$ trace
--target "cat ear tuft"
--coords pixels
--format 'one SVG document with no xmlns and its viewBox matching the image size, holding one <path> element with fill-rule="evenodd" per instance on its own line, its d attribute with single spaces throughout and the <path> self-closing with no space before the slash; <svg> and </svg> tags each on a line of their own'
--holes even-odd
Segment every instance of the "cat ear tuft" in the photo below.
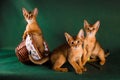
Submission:
<svg viewBox="0 0 120 80">
<path fill-rule="evenodd" d="M 77 37 L 78 37 L 82 39 L 84 39 L 84 33 L 83 29 L 81 29 L 78 34 Z"/>
<path fill-rule="evenodd" d="M 66 31 L 64 34 L 66 38 L 67 43 L 70 39 L 72 39 L 71 35 L 69 35 Z"/>
<path fill-rule="evenodd" d="M 99 29 L 100 23 L 100 21 L 98 21 L 93 25 L 98 29 Z"/>
<path fill-rule="evenodd" d="M 84 20 L 84 28 L 90 25 L 89 24 L 87 21 L 87 20 Z"/>
<path fill-rule="evenodd" d="M 24 14 L 28 13 L 26 9 L 24 8 L 22 8 L 23 15 L 26 15 Z"/>
<path fill-rule="evenodd" d="M 33 11 L 33 13 L 36 17 L 38 13 L 38 9 L 36 7 Z"/>
</svg>

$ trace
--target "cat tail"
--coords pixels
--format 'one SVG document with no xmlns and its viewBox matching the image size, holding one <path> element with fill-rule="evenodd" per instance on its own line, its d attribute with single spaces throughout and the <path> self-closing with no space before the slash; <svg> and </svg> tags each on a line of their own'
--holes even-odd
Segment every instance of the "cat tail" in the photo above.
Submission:
<svg viewBox="0 0 120 80">
<path fill-rule="evenodd" d="M 49 60 L 49 56 L 47 56 L 39 60 L 34 60 L 32 56 L 30 54 L 29 57 L 30 61 L 34 63 L 35 64 L 41 65 Z"/>
<path fill-rule="evenodd" d="M 108 57 L 110 54 L 110 52 L 107 48 L 105 51 L 105 57 Z"/>
</svg>

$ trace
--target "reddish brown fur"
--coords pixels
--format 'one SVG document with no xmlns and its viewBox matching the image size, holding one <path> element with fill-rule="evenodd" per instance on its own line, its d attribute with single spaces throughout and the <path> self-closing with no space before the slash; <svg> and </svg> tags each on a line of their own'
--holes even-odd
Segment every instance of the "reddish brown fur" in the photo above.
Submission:
<svg viewBox="0 0 120 80">
<path fill-rule="evenodd" d="M 33 35 L 32 36 L 33 40 L 36 46 L 40 53 L 43 53 L 45 49 L 43 44 L 44 40 L 41 29 L 40 28 L 36 20 L 37 14 L 38 14 L 38 10 L 36 7 L 32 12 L 28 12 L 25 8 L 22 9 L 23 13 L 23 17 L 24 15 L 26 22 L 27 20 L 28 25 L 27 23 L 26 30 L 24 32 L 23 36 L 23 40 L 26 39 L 27 34 Z M 30 56 L 30 58 L 32 61 L 33 62 L 37 64 L 41 64 L 44 62 L 34 61 Z M 47 59 L 49 58 L 45 59 L 45 61 L 49 60 Z"/>
<path fill-rule="evenodd" d="M 105 63 L 105 59 L 106 61 L 105 56 L 105 52 L 104 51 L 96 39 L 96 37 L 95 36 L 99 28 L 100 24 L 100 23 L 98 20 L 94 25 L 90 25 L 85 19 L 84 21 L 84 28 L 86 32 L 86 37 L 84 41 L 84 50 L 83 61 L 83 65 L 85 65 L 89 57 L 90 59 L 90 57 L 95 58 L 97 57 L 101 60 L 100 63 L 102 65 L 106 64 Z"/>
<path fill-rule="evenodd" d="M 83 70 L 84 72 L 85 68 L 84 70 L 81 60 L 81 58 L 83 54 L 82 44 L 84 39 L 84 34 L 83 30 L 80 30 L 80 31 L 77 36 L 77 37 L 74 38 L 67 33 L 65 33 L 65 36 L 68 43 L 61 46 L 55 49 L 52 54 L 50 60 L 51 58 L 51 61 L 53 65 L 53 69 L 57 71 L 66 72 L 68 71 L 68 68 L 61 68 L 62 65 L 67 61 L 70 63 L 75 70 L 75 71 L 77 74 L 81 74 Z"/>
</svg>

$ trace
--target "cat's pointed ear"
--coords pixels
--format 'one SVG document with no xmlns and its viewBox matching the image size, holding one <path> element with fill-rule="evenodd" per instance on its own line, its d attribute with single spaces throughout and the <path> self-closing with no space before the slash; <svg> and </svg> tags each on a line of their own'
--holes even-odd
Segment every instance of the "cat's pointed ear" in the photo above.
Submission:
<svg viewBox="0 0 120 80">
<path fill-rule="evenodd" d="M 100 21 L 97 21 L 94 25 L 97 30 L 98 30 L 100 25 Z"/>
<path fill-rule="evenodd" d="M 81 29 L 78 34 L 77 37 L 81 39 L 84 39 L 84 33 L 83 29 Z"/>
<path fill-rule="evenodd" d="M 90 25 L 89 24 L 87 21 L 88 20 L 84 20 L 84 28 L 85 28 Z"/>
<path fill-rule="evenodd" d="M 38 13 L 38 9 L 36 7 L 33 11 L 33 13 L 36 17 Z"/>
<path fill-rule="evenodd" d="M 66 32 L 64 34 L 66 38 L 66 40 L 67 42 L 72 39 L 72 36 L 70 35 Z"/>
<path fill-rule="evenodd" d="M 22 8 L 23 15 L 27 14 L 29 12 L 24 8 Z"/>
</svg>

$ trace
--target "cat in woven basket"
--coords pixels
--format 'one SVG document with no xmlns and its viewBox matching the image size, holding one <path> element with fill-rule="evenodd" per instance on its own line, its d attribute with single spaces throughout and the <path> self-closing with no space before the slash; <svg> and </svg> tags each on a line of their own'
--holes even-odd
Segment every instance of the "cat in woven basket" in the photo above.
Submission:
<svg viewBox="0 0 120 80">
<path fill-rule="evenodd" d="M 36 19 L 38 13 L 38 9 L 36 8 L 32 11 L 28 12 L 25 8 L 22 8 L 23 15 L 25 19 L 27 22 L 26 30 L 24 32 L 23 36 L 23 40 L 26 40 L 26 37 L 28 41 L 32 39 L 33 42 L 31 42 L 31 45 L 34 41 L 34 44 L 33 44 L 36 49 L 38 53 L 39 57 L 41 57 L 41 59 L 39 60 L 35 60 L 31 55 L 30 53 L 29 56 L 29 57 L 32 62 L 36 64 L 42 64 L 49 60 L 49 58 L 47 57 L 43 57 L 45 56 L 44 51 L 48 51 L 47 45 L 43 37 L 42 30 L 41 31 L 40 27 L 37 22 Z M 35 56 L 34 53 L 33 56 Z"/>
<path fill-rule="evenodd" d="M 67 43 L 62 45 L 55 49 L 51 55 L 50 59 L 53 65 L 53 70 L 57 71 L 66 72 L 68 71 L 68 68 L 62 68 L 62 65 L 66 62 L 68 61 L 72 66 L 75 70 L 76 73 L 79 74 L 81 74 L 84 70 L 85 72 L 85 68 L 83 66 L 81 61 L 83 53 L 82 45 L 84 40 L 84 33 L 82 29 L 81 29 L 76 37 L 73 37 L 67 33 L 65 33 L 65 35 Z"/>
</svg>

